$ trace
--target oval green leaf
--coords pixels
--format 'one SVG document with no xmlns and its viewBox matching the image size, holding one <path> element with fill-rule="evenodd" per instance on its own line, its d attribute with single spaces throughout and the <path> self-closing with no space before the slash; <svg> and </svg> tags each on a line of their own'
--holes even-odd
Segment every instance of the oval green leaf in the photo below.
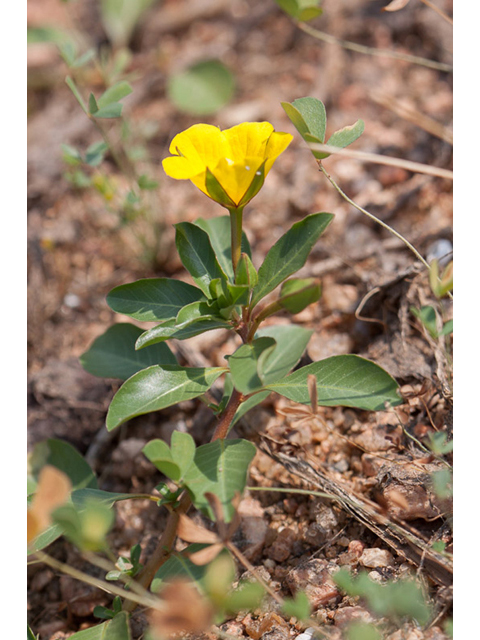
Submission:
<svg viewBox="0 0 480 640">
<path fill-rule="evenodd" d="M 125 382 L 113 398 L 108 411 L 106 422 L 107 429 L 110 431 L 126 421 L 136 416 L 159 410 L 189 399 L 195 398 L 205 393 L 220 375 L 226 371 L 224 367 L 210 368 L 189 368 L 177 366 L 171 366 L 163 367 L 156 365 L 140 371 Z"/>
<path fill-rule="evenodd" d="M 142 279 L 132 283 L 115 287 L 107 296 L 107 303 L 113 311 L 129 316 L 137 320 L 152 322 L 172 319 L 176 317 L 178 313 L 184 306 L 193 302 L 205 299 L 201 289 L 179 280 L 167 278 L 152 278 L 150 279 Z"/>
<path fill-rule="evenodd" d="M 170 77 L 167 83 L 167 94 L 172 101 L 179 110 L 194 115 L 205 115 L 215 113 L 232 99 L 235 91 L 235 78 L 225 65 L 215 59 L 197 63 L 185 70 Z"/>
<path fill-rule="evenodd" d="M 327 213 L 313 213 L 293 225 L 275 244 L 268 253 L 258 272 L 258 283 L 254 290 L 251 306 L 253 308 L 257 303 L 286 279 L 303 267 L 315 243 L 333 219 L 333 214 Z"/>
<path fill-rule="evenodd" d="M 394 406 L 403 402 L 398 392 L 398 386 L 395 380 L 383 369 L 374 363 L 357 355 L 341 355 L 331 357 L 308 365 L 292 373 L 281 381 L 267 385 L 266 388 L 286 397 L 295 402 L 306 404 L 310 404 L 310 398 L 307 381 L 309 375 L 315 375 L 317 382 L 318 404 L 322 406 L 347 406 L 372 411 L 385 409 L 387 404 Z"/>
<path fill-rule="evenodd" d="M 155 364 L 170 365 L 179 364 L 167 344 L 159 344 L 141 351 L 136 350 L 135 343 L 144 331 L 138 327 L 128 323 L 119 323 L 111 327 L 102 335 L 95 340 L 89 350 L 80 356 L 80 362 L 85 370 L 95 376 L 109 378 L 127 379 L 139 371 Z"/>
<path fill-rule="evenodd" d="M 242 493 L 246 484 L 248 468 L 256 452 L 256 448 L 252 443 L 242 439 L 228 440 L 220 439 L 197 448 L 194 461 L 184 479 L 184 483 L 191 495 L 194 505 L 215 521 L 215 516 L 205 496 L 205 492 L 211 492 L 218 496 L 223 506 L 226 523 L 232 518 L 234 511 L 231 501 L 237 492 Z"/>
</svg>

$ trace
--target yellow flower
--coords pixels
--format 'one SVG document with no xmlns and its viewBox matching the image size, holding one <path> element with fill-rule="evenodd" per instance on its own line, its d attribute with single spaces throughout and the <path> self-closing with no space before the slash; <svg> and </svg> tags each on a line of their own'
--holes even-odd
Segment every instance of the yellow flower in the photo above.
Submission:
<svg viewBox="0 0 480 640">
<path fill-rule="evenodd" d="M 189 179 L 204 193 L 227 208 L 244 206 L 258 191 L 277 157 L 286 149 L 293 137 L 289 133 L 275 132 L 273 125 L 267 122 L 253 123 L 246 122 L 223 131 L 216 126 L 204 124 L 196 124 L 173 138 L 169 150 L 172 156 L 163 160 L 163 168 L 170 177 L 177 179 Z"/>
</svg>

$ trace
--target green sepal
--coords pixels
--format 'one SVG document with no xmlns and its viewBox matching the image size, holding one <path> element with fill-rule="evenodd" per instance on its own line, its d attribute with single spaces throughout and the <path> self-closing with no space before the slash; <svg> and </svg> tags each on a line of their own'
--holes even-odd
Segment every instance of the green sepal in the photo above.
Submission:
<svg viewBox="0 0 480 640">
<path fill-rule="evenodd" d="M 207 166 L 205 186 L 209 196 L 215 201 L 223 206 L 227 207 L 231 207 L 235 208 L 237 206 L 230 197 L 227 193 L 214 175 Z"/>
<path fill-rule="evenodd" d="M 245 193 L 237 207 L 238 208 L 244 207 L 255 195 L 259 192 L 263 185 L 265 180 L 265 169 L 266 159 L 259 168 L 255 171 L 255 175 L 249 187 Z"/>
</svg>

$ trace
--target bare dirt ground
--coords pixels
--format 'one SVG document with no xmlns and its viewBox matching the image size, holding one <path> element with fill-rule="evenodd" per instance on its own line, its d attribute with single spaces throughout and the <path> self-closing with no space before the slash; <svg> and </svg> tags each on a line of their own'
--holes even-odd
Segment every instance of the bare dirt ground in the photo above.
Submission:
<svg viewBox="0 0 480 640">
<path fill-rule="evenodd" d="M 199 444 L 207 442 L 214 425 L 208 410 L 196 401 L 132 420 L 105 439 L 105 414 L 118 383 L 95 378 L 82 370 L 77 358 L 114 322 L 127 320 L 110 311 L 104 297 L 112 287 L 143 277 L 186 277 L 174 250 L 173 223 L 222 212 L 190 184 L 164 177 L 160 163 L 174 134 L 201 120 L 225 128 L 243 121 L 269 120 L 277 130 L 294 133 L 294 141 L 272 169 L 261 192 L 246 209 L 245 226 L 257 267 L 273 242 L 297 220 L 319 210 L 337 214 L 334 222 L 319 242 L 302 273 L 323 278 L 323 300 L 293 318 L 296 323 L 315 330 L 306 357 L 316 360 L 336 354 L 359 353 L 384 366 L 399 382 L 407 402 L 397 411 L 376 414 L 338 408 L 321 410 L 319 419 L 302 421 L 279 396 L 268 400 L 240 424 L 235 433 L 255 439 L 259 447 L 248 482 L 252 486 L 322 489 L 322 481 L 381 506 L 384 514 L 404 523 L 429 543 L 441 540 L 452 553 L 451 508 L 432 493 L 428 477 L 438 464 L 418 446 L 434 431 L 451 432 L 451 398 L 446 387 L 448 367 L 440 351 L 408 309 L 436 303 L 429 288 L 427 273 L 403 244 L 342 200 L 323 176 L 279 103 L 313 95 L 326 103 L 329 132 L 363 118 L 366 131 L 355 148 L 451 169 L 452 145 L 384 104 L 399 102 L 449 128 L 452 120 L 452 74 L 390 58 L 364 55 L 322 42 L 299 30 L 274 2 L 171 0 L 153 6 L 132 37 L 132 95 L 125 100 L 126 113 L 136 128 L 149 131 L 147 145 L 159 187 L 155 224 L 162 227 L 162 244 L 154 265 L 145 261 L 131 226 L 122 226 L 96 190 L 77 191 L 65 180 L 60 145 L 65 143 L 85 148 L 99 137 L 64 83 L 67 69 L 53 46 L 41 45 L 29 49 L 29 142 L 28 181 L 29 221 L 29 389 L 29 447 L 48 437 L 65 439 L 88 457 L 104 490 L 150 492 L 162 480 L 159 473 L 140 452 L 151 438 L 168 438 L 174 429 L 188 430 Z M 385 627 L 389 640 L 444 640 L 443 623 L 452 610 L 449 571 L 417 558 L 407 551 L 338 503 L 306 495 L 247 491 L 242 507 L 245 520 L 236 541 L 272 587 L 285 596 L 305 588 L 314 604 L 314 617 L 336 639 L 349 621 L 374 619 L 364 604 L 342 595 L 329 578 L 338 566 L 365 567 L 377 582 L 411 573 L 423 579 L 439 616 L 425 632 L 410 623 Z M 402 170 L 333 156 L 323 164 L 355 201 L 404 234 L 425 256 L 434 255 L 440 241 L 452 241 L 452 186 L 449 181 Z M 451 27 L 427 6 L 415 1 L 397 13 L 382 12 L 383 0 L 324 0 L 324 15 L 312 24 L 331 35 L 368 46 L 390 49 L 451 63 Z M 60 639 L 94 623 L 93 607 L 110 602 L 108 596 L 38 564 L 29 568 L 29 621 L 41 640 Z M 215 115 L 201 118 L 180 114 L 165 94 L 166 77 L 187 63 L 217 56 L 236 74 L 236 97 Z M 138 540 L 147 555 L 163 526 L 164 514 L 151 502 L 119 502 L 111 545 L 122 553 Z M 29 26 L 53 25 L 80 28 L 97 45 L 106 40 L 94 1 L 64 5 L 55 1 L 29 1 Z M 239 637 L 287 640 L 304 628 L 272 609 L 226 622 L 222 629 Z M 236 346 L 221 330 L 176 345 L 187 363 L 198 360 L 218 366 Z M 71 546 L 61 540 L 52 545 L 51 554 L 79 568 L 85 563 Z M 298 476 L 302 469 L 287 462 L 304 460 L 321 474 L 321 480 Z M 145 632 L 145 613 L 135 612 L 131 625 L 134 640 Z M 123 189 L 122 177 L 108 155 L 104 166 Z M 84 84 L 101 92 L 100 78 L 92 72 Z M 451 0 L 435 3 L 451 15 Z"/>
</svg>

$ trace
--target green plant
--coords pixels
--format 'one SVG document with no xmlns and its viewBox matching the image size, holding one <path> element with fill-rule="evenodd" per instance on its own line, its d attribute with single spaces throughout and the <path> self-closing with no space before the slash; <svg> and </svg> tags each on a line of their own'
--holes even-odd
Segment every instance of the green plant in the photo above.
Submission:
<svg viewBox="0 0 480 640">
<path fill-rule="evenodd" d="M 432 610 L 426 599 L 424 592 L 416 581 L 411 579 L 405 579 L 394 581 L 387 581 L 384 585 L 373 581 L 365 571 L 353 577 L 347 569 L 340 569 L 334 576 L 335 583 L 350 596 L 355 596 L 364 600 L 372 611 L 381 616 L 386 616 L 390 619 L 400 621 L 404 618 L 415 621 L 422 626 L 427 624 L 432 616 Z"/>
<path fill-rule="evenodd" d="M 310 404 L 313 382 L 319 406 L 340 405 L 375 411 L 402 403 L 395 380 L 377 364 L 355 355 L 335 356 L 295 369 L 305 349 L 312 332 L 294 324 L 261 328 L 262 321 L 279 312 L 298 313 L 321 297 L 321 284 L 315 279 L 293 277 L 304 266 L 313 247 L 333 219 L 332 213 L 312 213 L 294 224 L 269 250 L 259 269 L 255 268 L 243 226 L 243 209 L 259 191 L 274 162 L 291 141 L 292 135 L 275 131 L 270 123 L 243 123 L 225 131 L 209 125 L 196 125 L 174 137 L 170 149 L 172 156 L 163 160 L 166 173 L 175 179 L 189 179 L 209 197 L 227 209 L 229 215 L 176 224 L 176 246 L 181 259 L 194 284 L 168 278 L 144 279 L 114 288 L 106 298 L 111 308 L 138 321 L 158 323 L 146 331 L 127 323 L 116 324 L 97 339 L 80 360 L 85 369 L 96 375 L 125 380 L 109 406 L 106 425 L 112 431 L 133 418 L 195 398 L 204 398 L 219 418 L 211 442 L 197 447 L 189 433 L 173 432 L 170 444 L 155 438 L 144 447 L 143 453 L 171 483 L 160 487 L 160 497 L 109 493 L 98 489 L 96 478 L 79 454 L 63 443 L 50 441 L 34 451 L 31 462 L 33 490 L 43 464 L 58 466 L 68 476 L 73 487 L 67 502 L 50 513 L 51 525 L 31 540 L 30 551 L 59 569 L 59 564 L 41 551 L 57 536 L 64 534 L 93 559 L 100 552 L 109 559 L 106 580 L 120 579 L 129 589 L 112 586 L 110 592 L 125 599 L 121 612 L 117 599 L 112 610 L 101 612 L 108 620 L 100 625 L 107 633 L 115 622 L 124 631 L 124 616 L 140 602 L 153 607 L 161 618 L 162 600 L 153 599 L 147 588 L 157 592 L 167 576 L 188 577 L 198 583 L 209 575 L 208 566 L 225 554 L 233 554 L 249 569 L 249 563 L 230 541 L 237 523 L 236 504 L 246 485 L 248 469 L 257 449 L 246 439 L 226 439 L 232 426 L 241 416 L 273 392 L 299 403 Z M 116 501 L 148 497 L 169 511 L 169 519 L 152 555 L 141 568 L 137 547 L 133 547 L 130 558 L 115 559 L 109 550 L 107 535 L 113 519 L 108 515 Z M 166 342 L 172 338 L 182 340 L 220 327 L 238 335 L 241 343 L 221 367 L 186 367 L 179 364 Z M 202 589 L 214 611 L 213 618 L 259 601 L 258 588 L 245 586 L 225 600 L 226 587 L 216 596 L 208 585 Z M 185 513 L 192 505 L 216 524 L 216 533 L 194 525 Z M 281 605 L 289 612 L 303 618 L 309 615 L 306 599 L 300 596 Z M 211 385 L 224 376 L 224 397 L 216 404 L 207 396 Z M 180 555 L 172 550 L 177 535 L 190 544 Z M 100 110 L 108 105 L 103 101 L 94 101 Z M 122 92 L 114 94 L 112 104 L 117 104 Z M 346 133 L 345 144 L 356 134 Z M 225 585 L 233 580 L 230 569 Z"/>
</svg>

